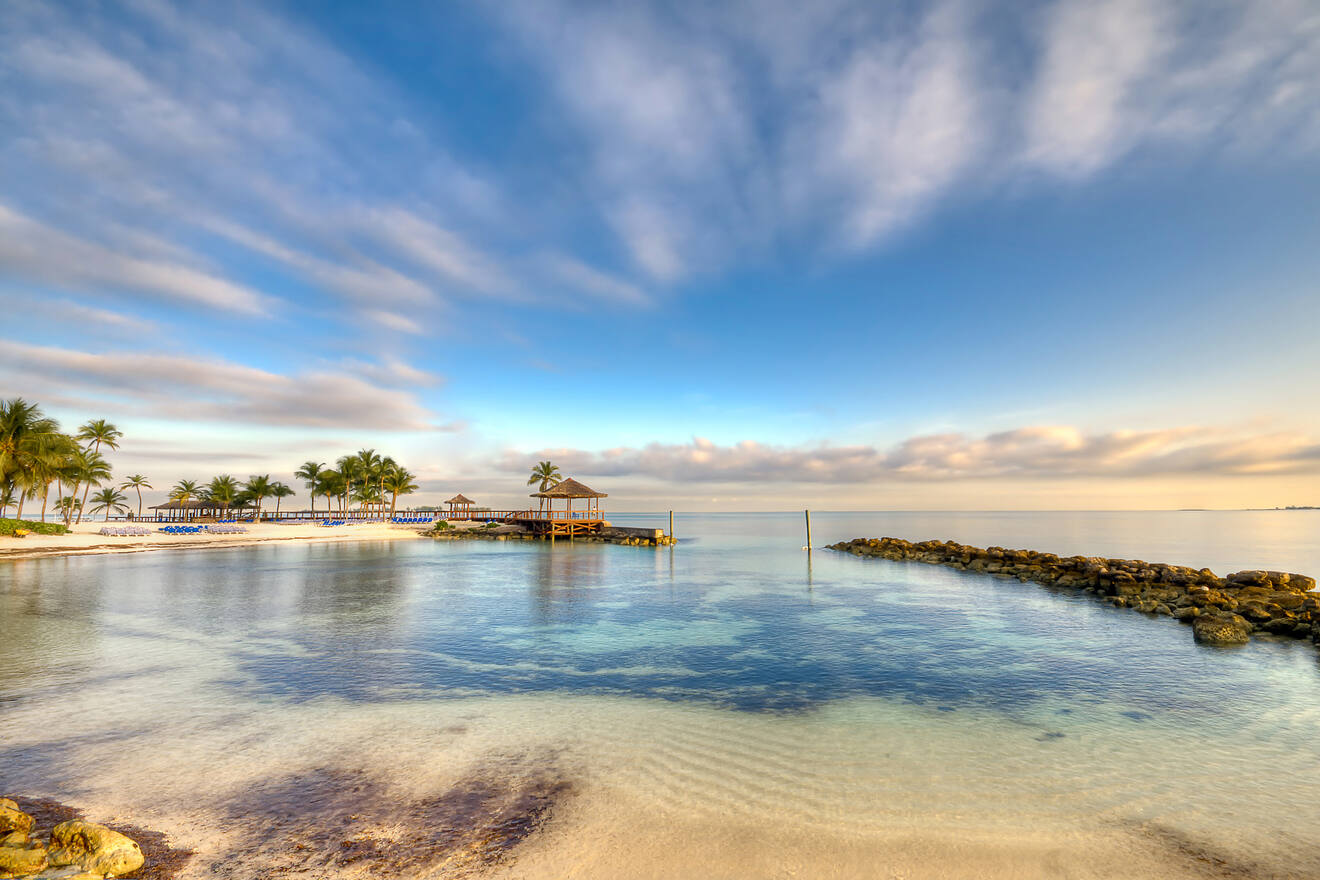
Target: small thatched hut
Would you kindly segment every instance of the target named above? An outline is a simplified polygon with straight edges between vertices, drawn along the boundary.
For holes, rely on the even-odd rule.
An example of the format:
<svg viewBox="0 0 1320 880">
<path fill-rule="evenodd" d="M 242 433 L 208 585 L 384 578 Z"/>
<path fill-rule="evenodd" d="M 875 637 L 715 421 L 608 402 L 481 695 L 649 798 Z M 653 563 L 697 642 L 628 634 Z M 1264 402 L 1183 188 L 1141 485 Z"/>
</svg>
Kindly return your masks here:
<svg viewBox="0 0 1320 880">
<path fill-rule="evenodd" d="M 449 506 L 449 512 L 452 517 L 456 513 L 461 513 L 469 516 L 475 502 L 460 493 L 443 503 Z"/>
<path fill-rule="evenodd" d="M 542 492 L 532 493 L 530 497 L 545 499 L 550 502 L 550 517 L 554 519 L 553 502 L 557 499 L 564 499 L 566 503 L 566 514 L 564 518 L 573 519 L 572 505 L 573 499 L 587 499 L 586 509 L 582 518 L 589 519 L 601 519 L 599 499 L 608 497 L 607 493 L 599 492 L 572 478 L 566 478 L 553 487 Z M 592 500 L 595 501 L 593 512 Z"/>
</svg>

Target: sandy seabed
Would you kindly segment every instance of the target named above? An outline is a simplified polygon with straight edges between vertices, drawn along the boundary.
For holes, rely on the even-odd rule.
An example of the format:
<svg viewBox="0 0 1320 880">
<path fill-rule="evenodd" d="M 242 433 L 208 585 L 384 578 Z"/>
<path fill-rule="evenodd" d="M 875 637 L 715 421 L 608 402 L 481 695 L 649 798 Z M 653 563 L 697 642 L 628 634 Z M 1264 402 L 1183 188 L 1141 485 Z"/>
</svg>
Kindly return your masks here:
<svg viewBox="0 0 1320 880">
<path fill-rule="evenodd" d="M 1315 854 L 1256 849 L 1260 841 L 1213 838 L 1131 818 L 1142 809 L 1106 777 L 1085 743 L 1041 742 L 992 718 L 967 719 L 978 730 L 939 730 L 922 711 L 868 700 L 802 716 L 744 714 L 651 700 L 519 696 L 365 706 L 327 698 L 256 714 L 218 712 L 203 706 L 120 740 L 97 724 L 70 718 L 69 730 L 79 742 L 78 778 L 31 795 L 58 797 L 101 821 L 130 822 L 168 834 L 171 845 L 194 851 L 178 878 L 622 878 L 1075 878 L 1297 878 L 1317 876 Z M 1156 749 L 1149 769 L 1156 773 L 1168 750 Z M 1231 809 L 1231 799 L 1214 798 L 1207 809 Z M 843 728 L 831 715 L 853 713 Z"/>
</svg>

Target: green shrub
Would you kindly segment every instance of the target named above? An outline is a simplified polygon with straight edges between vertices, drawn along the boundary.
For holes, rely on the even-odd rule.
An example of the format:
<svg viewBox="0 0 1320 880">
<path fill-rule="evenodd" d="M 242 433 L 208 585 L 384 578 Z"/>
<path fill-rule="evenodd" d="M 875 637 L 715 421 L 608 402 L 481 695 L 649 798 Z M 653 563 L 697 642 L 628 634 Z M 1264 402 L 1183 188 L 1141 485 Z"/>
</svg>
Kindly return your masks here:
<svg viewBox="0 0 1320 880">
<path fill-rule="evenodd" d="M 68 528 L 62 523 L 31 521 L 5 518 L 0 520 L 0 536 L 13 536 L 16 530 L 24 529 L 37 534 L 62 535 L 68 533 Z"/>
<path fill-rule="evenodd" d="M 434 525 L 434 529 L 437 531 L 442 531 L 450 529 L 451 525 L 447 521 L 443 520 L 437 520 Z"/>
</svg>

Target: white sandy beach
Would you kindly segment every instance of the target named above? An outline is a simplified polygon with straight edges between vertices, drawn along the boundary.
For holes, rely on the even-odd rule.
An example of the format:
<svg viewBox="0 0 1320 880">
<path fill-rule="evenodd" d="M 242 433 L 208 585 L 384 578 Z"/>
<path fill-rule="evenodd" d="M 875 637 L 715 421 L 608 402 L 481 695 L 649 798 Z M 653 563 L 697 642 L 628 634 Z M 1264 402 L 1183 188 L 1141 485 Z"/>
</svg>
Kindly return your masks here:
<svg viewBox="0 0 1320 880">
<path fill-rule="evenodd" d="M 245 524 L 246 534 L 171 534 L 158 531 L 165 523 L 127 523 L 152 529 L 150 535 L 139 537 L 108 537 L 97 533 L 108 524 L 98 521 L 75 524 L 66 535 L 49 535 L 31 534 L 22 538 L 0 537 L 0 559 L 17 559 L 64 555 L 102 554 L 182 548 L 241 546 L 272 542 L 374 541 L 416 539 L 422 527 L 379 523 L 371 523 L 326 527 L 314 524 Z M 110 526 L 121 526 L 125 523 L 111 523 Z"/>
</svg>

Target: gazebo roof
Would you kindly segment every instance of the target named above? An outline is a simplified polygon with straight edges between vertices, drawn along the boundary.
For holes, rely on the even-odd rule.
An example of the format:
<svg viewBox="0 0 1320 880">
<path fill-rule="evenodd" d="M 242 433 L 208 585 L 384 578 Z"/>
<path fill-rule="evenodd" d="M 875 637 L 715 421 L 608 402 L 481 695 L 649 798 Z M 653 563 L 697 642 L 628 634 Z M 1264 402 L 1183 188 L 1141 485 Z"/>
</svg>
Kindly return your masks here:
<svg viewBox="0 0 1320 880">
<path fill-rule="evenodd" d="M 227 505 L 211 500 L 201 500 L 185 502 L 175 500 L 149 507 L 153 510 L 218 510 L 222 509 L 239 510 L 247 508 L 251 505 L 247 503 L 240 504 L 236 503 Z"/>
<path fill-rule="evenodd" d="M 598 492 L 572 478 L 566 478 L 555 486 L 543 492 L 532 493 L 530 497 L 547 498 L 599 498 L 608 497 L 606 493 Z"/>
<path fill-rule="evenodd" d="M 459 494 L 443 503 L 449 504 L 464 505 L 470 505 L 475 503 L 474 501 L 461 494 Z"/>
</svg>

